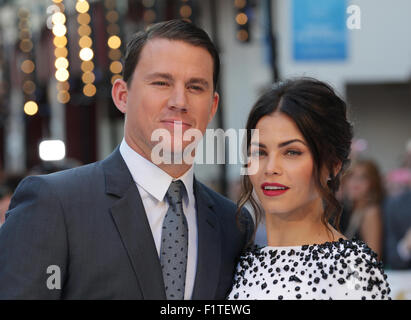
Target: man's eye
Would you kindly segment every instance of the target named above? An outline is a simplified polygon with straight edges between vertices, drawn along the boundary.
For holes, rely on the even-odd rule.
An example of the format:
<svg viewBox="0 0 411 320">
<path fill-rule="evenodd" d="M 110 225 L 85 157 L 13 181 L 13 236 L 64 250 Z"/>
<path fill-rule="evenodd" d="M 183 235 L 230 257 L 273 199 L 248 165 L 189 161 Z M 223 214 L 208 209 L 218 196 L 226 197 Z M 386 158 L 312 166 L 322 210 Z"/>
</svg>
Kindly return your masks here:
<svg viewBox="0 0 411 320">
<path fill-rule="evenodd" d="M 169 84 L 167 82 L 163 81 L 156 81 L 151 84 L 153 84 L 159 86 L 166 86 Z"/>
<path fill-rule="evenodd" d="M 203 87 L 194 85 L 191 85 L 187 87 L 190 88 L 188 89 L 195 91 L 204 91 Z"/>
</svg>

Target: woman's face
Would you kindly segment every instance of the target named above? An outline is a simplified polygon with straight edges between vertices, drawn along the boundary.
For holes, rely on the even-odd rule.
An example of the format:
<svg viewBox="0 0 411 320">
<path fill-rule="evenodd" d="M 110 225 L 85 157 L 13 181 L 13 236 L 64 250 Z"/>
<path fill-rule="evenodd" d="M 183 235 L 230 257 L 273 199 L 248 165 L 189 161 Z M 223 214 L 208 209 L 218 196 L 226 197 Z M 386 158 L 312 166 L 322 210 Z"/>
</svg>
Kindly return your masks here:
<svg viewBox="0 0 411 320">
<path fill-rule="evenodd" d="M 370 181 L 365 166 L 357 165 L 352 169 L 351 173 L 347 178 L 346 190 L 349 200 L 355 201 L 366 198 L 370 188 Z"/>
<path fill-rule="evenodd" d="M 249 164 L 256 174 L 249 176 L 255 191 L 264 209 L 267 214 L 279 214 L 283 215 L 300 213 L 307 214 L 316 208 L 322 207 L 322 202 L 316 188 L 313 174 L 314 162 L 307 143 L 293 120 L 282 112 L 276 112 L 260 119 L 257 124 L 258 136 L 256 130 L 252 136 L 250 150 L 250 160 Z"/>
</svg>

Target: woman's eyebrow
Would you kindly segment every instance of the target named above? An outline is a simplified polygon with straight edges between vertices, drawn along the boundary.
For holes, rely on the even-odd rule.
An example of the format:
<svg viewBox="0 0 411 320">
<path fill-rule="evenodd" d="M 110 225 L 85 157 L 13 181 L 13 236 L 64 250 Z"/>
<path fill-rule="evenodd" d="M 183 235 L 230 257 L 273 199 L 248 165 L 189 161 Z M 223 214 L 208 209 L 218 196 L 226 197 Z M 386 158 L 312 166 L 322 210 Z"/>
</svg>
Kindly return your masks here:
<svg viewBox="0 0 411 320">
<path fill-rule="evenodd" d="M 290 140 L 287 141 L 283 142 L 282 142 L 278 144 L 278 147 L 281 148 L 295 142 L 299 142 L 305 145 L 306 147 L 306 143 L 303 141 L 299 139 L 294 139 Z"/>
<path fill-rule="evenodd" d="M 305 145 L 307 144 L 303 141 L 299 139 L 291 139 L 293 140 L 288 140 L 280 143 L 279 142 L 278 147 L 281 148 L 295 142 L 299 142 Z M 251 142 L 251 145 L 254 146 L 260 147 L 262 148 L 266 148 L 266 145 L 262 143 Z"/>
</svg>

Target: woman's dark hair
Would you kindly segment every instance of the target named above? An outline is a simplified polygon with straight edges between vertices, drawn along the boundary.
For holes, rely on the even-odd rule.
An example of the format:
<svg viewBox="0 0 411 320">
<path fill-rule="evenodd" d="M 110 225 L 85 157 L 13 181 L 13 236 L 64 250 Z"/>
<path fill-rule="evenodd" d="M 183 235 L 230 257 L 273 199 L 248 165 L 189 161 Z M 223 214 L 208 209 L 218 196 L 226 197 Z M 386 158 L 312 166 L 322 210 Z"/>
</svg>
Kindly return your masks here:
<svg viewBox="0 0 411 320">
<path fill-rule="evenodd" d="M 338 229 L 342 207 L 335 196 L 340 184 L 340 179 L 344 170 L 348 167 L 351 142 L 353 133 L 352 126 L 347 120 L 346 114 L 347 110 L 345 102 L 340 98 L 328 84 L 312 78 L 298 78 L 279 83 L 260 97 L 253 107 L 248 118 L 246 127 L 247 131 L 245 151 L 249 156 L 252 130 L 256 128 L 258 121 L 263 117 L 276 112 L 280 112 L 290 117 L 296 124 L 306 141 L 313 158 L 314 165 L 313 174 L 318 191 L 323 201 L 324 209 L 322 221 L 329 231 L 328 223 L 330 222 Z M 255 212 L 256 229 L 264 215 L 263 210 L 253 195 L 253 187 L 248 175 L 244 175 L 242 179 L 242 192 L 238 201 L 237 217 L 239 217 L 242 207 L 249 201 Z M 330 180 L 326 183 L 320 180 L 323 170 L 328 170 Z M 334 177 L 334 171 L 338 164 L 342 165 L 340 170 Z"/>
<path fill-rule="evenodd" d="M 201 47 L 207 50 L 210 54 L 213 60 L 213 80 L 214 90 L 216 90 L 220 67 L 220 61 L 218 51 L 206 32 L 193 24 L 184 20 L 179 20 L 177 19 L 164 22 L 160 22 L 149 26 L 146 30 L 137 32 L 127 44 L 125 56 L 124 60 L 123 79 L 129 86 L 132 79 L 132 76 L 137 65 L 143 48 L 149 40 L 157 38 L 172 40 L 177 40 L 185 42 L 194 46 Z"/>
</svg>

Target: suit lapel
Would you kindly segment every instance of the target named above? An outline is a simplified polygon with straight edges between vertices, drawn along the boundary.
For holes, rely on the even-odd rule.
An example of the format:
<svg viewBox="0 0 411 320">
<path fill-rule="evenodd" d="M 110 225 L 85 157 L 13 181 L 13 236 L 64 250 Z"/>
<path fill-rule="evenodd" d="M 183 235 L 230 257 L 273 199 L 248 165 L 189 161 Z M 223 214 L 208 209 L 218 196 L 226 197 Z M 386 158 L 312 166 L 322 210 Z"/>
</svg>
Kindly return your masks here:
<svg viewBox="0 0 411 320">
<path fill-rule="evenodd" d="M 160 263 L 151 230 L 148 222 L 143 204 L 137 187 L 132 179 L 131 175 L 118 149 L 103 162 L 106 180 L 106 192 L 120 198 L 110 209 L 111 214 L 129 258 L 133 269 L 141 289 L 144 299 L 166 299 Z"/>
<path fill-rule="evenodd" d="M 198 251 L 197 268 L 193 293 L 192 298 L 197 300 L 214 299 L 218 283 L 221 260 L 221 231 L 219 221 L 213 207 L 214 207 L 214 203 L 199 182 L 194 178 L 194 189 L 196 200 L 198 235 Z"/>
</svg>

